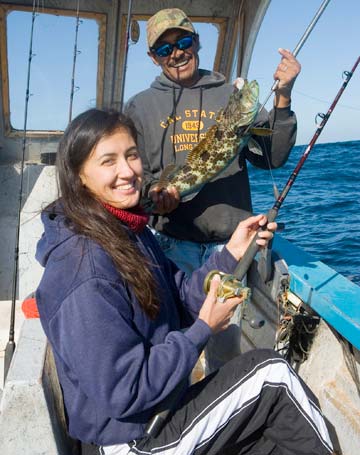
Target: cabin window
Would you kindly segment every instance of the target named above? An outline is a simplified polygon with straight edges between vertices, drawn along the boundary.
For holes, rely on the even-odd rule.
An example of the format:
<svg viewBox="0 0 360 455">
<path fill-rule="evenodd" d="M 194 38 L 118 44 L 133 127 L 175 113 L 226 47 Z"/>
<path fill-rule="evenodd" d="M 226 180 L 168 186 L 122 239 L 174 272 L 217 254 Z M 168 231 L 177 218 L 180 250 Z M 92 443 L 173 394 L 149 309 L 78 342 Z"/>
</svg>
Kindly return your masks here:
<svg viewBox="0 0 360 455">
<path fill-rule="evenodd" d="M 160 73 L 161 69 L 155 65 L 147 55 L 146 25 L 147 19 L 138 19 L 140 33 L 138 42 L 135 45 L 130 42 L 128 51 L 126 77 L 125 82 L 124 101 L 126 102 L 130 97 L 143 90 L 147 89 L 154 80 Z M 199 22 L 193 19 L 195 30 L 199 33 L 201 48 L 199 53 L 200 63 L 200 68 L 209 70 L 216 69 L 217 64 L 216 60 L 219 38 L 222 34 L 225 24 L 224 20 L 219 20 L 212 22 L 210 18 L 206 18 L 207 22 L 203 21 Z"/>
<path fill-rule="evenodd" d="M 8 100 L 4 110 L 7 115 L 7 129 L 12 133 L 23 131 L 25 123 L 25 105 L 27 82 L 29 77 L 29 94 L 26 129 L 29 133 L 38 131 L 57 132 L 66 129 L 71 114 L 71 119 L 81 112 L 100 103 L 97 84 L 99 77 L 99 44 L 105 40 L 100 38 L 102 15 L 90 14 L 77 22 L 76 11 L 71 15 L 58 10 L 51 11 L 40 8 L 35 17 L 33 29 L 32 52 L 30 71 L 28 73 L 31 30 L 33 15 L 32 10 L 8 10 L 6 17 L 7 66 L 8 82 Z M 77 48 L 74 71 L 75 40 L 77 23 Z"/>
</svg>

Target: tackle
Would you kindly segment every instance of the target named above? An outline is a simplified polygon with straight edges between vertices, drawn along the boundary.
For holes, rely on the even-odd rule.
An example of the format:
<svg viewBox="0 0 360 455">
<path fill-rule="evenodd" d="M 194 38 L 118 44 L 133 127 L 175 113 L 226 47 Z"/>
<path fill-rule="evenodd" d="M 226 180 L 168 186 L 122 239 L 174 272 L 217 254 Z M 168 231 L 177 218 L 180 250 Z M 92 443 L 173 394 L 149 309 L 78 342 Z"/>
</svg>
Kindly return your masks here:
<svg viewBox="0 0 360 455">
<path fill-rule="evenodd" d="M 155 187 L 164 190 L 169 187 L 176 187 L 183 202 L 188 195 L 196 193 L 207 183 L 229 166 L 246 145 L 253 153 L 262 155 L 263 152 L 253 136 L 267 136 L 272 134 L 272 129 L 252 127 L 259 110 L 259 86 L 256 80 L 249 82 L 239 77 L 234 84 L 234 90 L 229 99 L 227 107 L 219 112 L 216 119 L 216 124 L 209 128 L 204 138 L 189 153 L 184 164 L 179 166 L 175 165 L 169 165 L 165 168 L 158 181 L 150 187 L 149 193 Z M 145 209 L 151 211 L 153 205 L 150 198 L 143 198 L 141 204 Z"/>
</svg>

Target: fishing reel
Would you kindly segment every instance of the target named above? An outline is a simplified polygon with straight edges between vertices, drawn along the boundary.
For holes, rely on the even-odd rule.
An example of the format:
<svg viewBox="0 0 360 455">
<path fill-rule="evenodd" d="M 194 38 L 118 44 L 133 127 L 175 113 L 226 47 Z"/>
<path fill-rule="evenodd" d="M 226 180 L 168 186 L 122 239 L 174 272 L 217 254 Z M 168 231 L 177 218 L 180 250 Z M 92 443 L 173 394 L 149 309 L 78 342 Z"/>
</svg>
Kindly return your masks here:
<svg viewBox="0 0 360 455">
<path fill-rule="evenodd" d="M 227 299 L 233 297 L 241 297 L 245 300 L 250 298 L 251 292 L 250 288 L 243 285 L 241 281 L 237 279 L 234 275 L 224 273 L 217 270 L 211 270 L 205 278 L 203 287 L 206 294 L 210 291 L 210 284 L 213 277 L 217 274 L 220 276 L 220 282 L 219 286 L 217 290 L 217 295 L 218 301 L 223 303 Z"/>
</svg>

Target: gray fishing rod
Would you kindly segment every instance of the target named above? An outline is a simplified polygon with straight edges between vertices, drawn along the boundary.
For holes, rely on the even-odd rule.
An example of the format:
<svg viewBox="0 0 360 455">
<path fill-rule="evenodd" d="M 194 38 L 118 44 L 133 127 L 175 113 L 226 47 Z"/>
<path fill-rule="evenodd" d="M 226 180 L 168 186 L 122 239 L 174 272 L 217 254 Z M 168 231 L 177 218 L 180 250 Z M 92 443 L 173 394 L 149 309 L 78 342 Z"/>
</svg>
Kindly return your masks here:
<svg viewBox="0 0 360 455">
<path fill-rule="evenodd" d="M 34 2 L 32 14 L 32 19 L 30 39 L 28 62 L 27 79 L 24 118 L 24 126 L 22 148 L 22 153 L 20 173 L 20 185 L 18 199 L 18 203 L 17 222 L 15 242 L 12 290 L 11 310 L 9 336 L 5 350 L 4 361 L 4 384 L 5 382 L 10 365 L 15 349 L 15 321 L 16 299 L 18 276 L 19 243 L 22 200 L 24 167 L 27 133 L 27 128 L 28 106 L 30 95 L 30 78 L 31 70 L 30 72 L 32 57 L 34 56 L 32 49 L 34 26 L 35 19 L 37 15 L 35 9 L 35 2 Z"/>
<path fill-rule="evenodd" d="M 183 380 L 168 396 L 161 405 L 161 409 L 150 421 L 147 426 L 145 431 L 146 437 L 144 441 L 144 445 L 147 439 L 151 437 L 156 437 L 161 430 L 167 419 L 171 411 L 174 410 L 184 392 L 188 385 L 188 380 Z M 301 38 L 293 52 L 294 56 L 296 56 L 302 47 L 328 4 L 331 0 L 324 0 L 322 4 Z M 276 89 L 280 81 L 276 80 L 271 90 L 271 91 L 265 101 L 260 107 L 259 112 L 261 111 L 272 94 Z M 258 250 L 257 248 L 255 254 L 249 252 L 248 255 L 253 254 L 243 276 L 245 275 L 247 270 Z M 242 271 L 242 266 L 239 262 L 237 269 L 241 266 Z M 204 283 L 204 287 L 207 287 L 208 283 Z M 234 275 L 237 279 L 238 275 L 234 274 Z M 257 246 L 254 239 L 255 246 Z"/>
<path fill-rule="evenodd" d="M 359 64 L 360 60 L 360 55 L 356 61 L 351 71 L 344 71 L 345 79 L 335 98 L 326 114 L 321 115 L 322 120 L 306 149 L 288 180 L 283 190 L 272 207 L 267 214 L 267 218 L 268 222 L 275 221 L 281 206 L 309 154 L 331 115 L 339 99 L 343 93 L 354 72 Z M 247 272 L 255 256 L 259 250 L 259 246 L 256 242 L 258 236 L 256 235 L 246 251 L 243 257 L 239 262 L 233 274 L 240 282 L 243 279 Z"/>
<path fill-rule="evenodd" d="M 317 12 L 298 43 L 293 52 L 295 58 L 305 43 L 311 32 L 315 26 L 328 4 L 331 0 L 324 0 Z M 263 109 L 272 95 L 278 87 L 279 83 L 278 78 L 274 83 L 268 95 L 265 100 L 259 108 L 259 113 Z"/>
</svg>

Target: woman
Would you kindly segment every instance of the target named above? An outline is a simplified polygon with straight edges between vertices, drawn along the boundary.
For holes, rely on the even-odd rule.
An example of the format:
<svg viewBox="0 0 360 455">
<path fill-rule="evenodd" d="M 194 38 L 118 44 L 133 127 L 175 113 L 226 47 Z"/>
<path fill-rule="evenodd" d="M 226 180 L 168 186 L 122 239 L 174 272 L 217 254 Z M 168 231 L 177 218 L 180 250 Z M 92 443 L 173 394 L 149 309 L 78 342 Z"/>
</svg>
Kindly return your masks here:
<svg viewBox="0 0 360 455">
<path fill-rule="evenodd" d="M 266 216 L 259 215 L 241 222 L 223 251 L 214 253 L 205 265 L 188 278 L 166 259 L 150 231 L 146 228 L 147 218 L 138 206 L 143 176 L 141 162 L 136 146 L 136 132 L 130 120 L 117 113 L 92 109 L 78 116 L 69 126 L 59 144 L 57 166 L 61 198 L 41 214 L 45 230 L 37 248 L 37 258 L 46 269 L 36 295 L 42 323 L 53 350 L 69 423 L 69 434 L 84 442 L 99 445 L 102 454 L 145 453 L 211 454 L 238 453 L 291 453 L 324 454 L 330 451 L 330 441 L 321 415 L 313 400 L 308 398 L 295 374 L 283 359 L 273 351 L 255 351 L 238 357 L 204 380 L 187 388 L 176 408 L 157 437 L 144 438 L 147 424 L 165 398 L 189 376 L 210 335 L 226 328 L 240 298 L 233 297 L 220 304 L 216 297 L 219 278 L 213 279 L 207 297 L 203 290 L 204 277 L 212 270 L 232 271 L 259 227 L 266 223 Z M 272 236 L 277 224 L 269 223 L 268 230 L 259 231 L 258 245 L 264 246 Z"/>
</svg>

